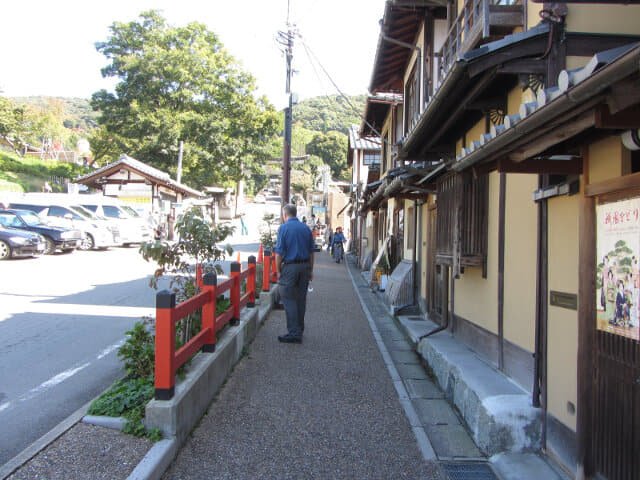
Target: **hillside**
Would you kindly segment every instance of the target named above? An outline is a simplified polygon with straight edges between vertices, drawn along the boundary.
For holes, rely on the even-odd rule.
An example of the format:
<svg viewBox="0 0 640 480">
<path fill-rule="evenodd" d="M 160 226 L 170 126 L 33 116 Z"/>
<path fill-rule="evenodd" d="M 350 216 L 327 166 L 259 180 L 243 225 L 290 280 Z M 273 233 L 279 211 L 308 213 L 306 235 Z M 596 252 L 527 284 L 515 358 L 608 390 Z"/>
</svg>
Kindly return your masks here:
<svg viewBox="0 0 640 480">
<path fill-rule="evenodd" d="M 348 97 L 351 104 L 355 107 L 355 111 L 344 98 L 338 95 L 332 95 L 327 97 L 323 96 L 315 97 L 300 102 L 293 110 L 293 122 L 295 126 L 299 126 L 305 129 L 321 133 L 326 133 L 332 131 L 338 131 L 347 135 L 349 126 L 353 124 L 361 124 L 361 116 L 364 109 L 366 99 L 366 95 L 352 96 Z"/>
<path fill-rule="evenodd" d="M 98 126 L 97 121 L 98 113 L 92 110 L 88 99 L 71 97 L 30 96 L 32 97 L 10 97 L 16 104 L 27 104 L 45 110 L 53 108 L 60 108 L 64 126 L 69 129 L 90 130 Z"/>
</svg>

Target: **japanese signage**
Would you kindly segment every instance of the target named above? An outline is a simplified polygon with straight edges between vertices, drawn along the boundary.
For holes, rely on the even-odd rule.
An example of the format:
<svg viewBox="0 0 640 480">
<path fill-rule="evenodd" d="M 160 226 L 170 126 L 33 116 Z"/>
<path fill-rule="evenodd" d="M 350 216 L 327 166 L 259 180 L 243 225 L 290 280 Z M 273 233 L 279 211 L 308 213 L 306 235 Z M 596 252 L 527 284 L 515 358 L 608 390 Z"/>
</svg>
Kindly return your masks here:
<svg viewBox="0 0 640 480">
<path fill-rule="evenodd" d="M 640 255 L 640 198 L 598 205 L 596 212 L 597 220 L 597 272 L 596 283 L 597 329 L 640 340 L 639 326 L 640 310 L 639 306 L 640 296 L 640 269 L 638 260 Z"/>
</svg>

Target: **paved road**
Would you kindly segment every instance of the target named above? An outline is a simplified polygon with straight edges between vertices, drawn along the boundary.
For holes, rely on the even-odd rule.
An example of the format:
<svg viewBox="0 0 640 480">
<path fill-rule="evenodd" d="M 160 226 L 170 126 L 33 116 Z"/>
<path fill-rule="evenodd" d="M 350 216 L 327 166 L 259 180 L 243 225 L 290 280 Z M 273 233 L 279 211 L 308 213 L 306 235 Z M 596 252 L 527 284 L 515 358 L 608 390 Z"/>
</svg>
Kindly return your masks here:
<svg viewBox="0 0 640 480">
<path fill-rule="evenodd" d="M 116 352 L 124 340 L 126 331 L 144 315 L 154 315 L 155 293 L 147 284 L 155 266 L 141 258 L 136 247 L 47 256 L 34 259 L 19 259 L 0 262 L 0 424 L 3 428 L 0 437 L 0 465 L 6 462 L 78 408 L 107 388 L 122 372 Z M 229 242 L 237 247 L 243 261 L 257 251 L 259 235 L 258 227 L 265 211 L 279 212 L 279 205 L 275 203 L 248 206 L 245 220 L 249 229 L 249 236 L 241 236 L 239 227 Z"/>
</svg>

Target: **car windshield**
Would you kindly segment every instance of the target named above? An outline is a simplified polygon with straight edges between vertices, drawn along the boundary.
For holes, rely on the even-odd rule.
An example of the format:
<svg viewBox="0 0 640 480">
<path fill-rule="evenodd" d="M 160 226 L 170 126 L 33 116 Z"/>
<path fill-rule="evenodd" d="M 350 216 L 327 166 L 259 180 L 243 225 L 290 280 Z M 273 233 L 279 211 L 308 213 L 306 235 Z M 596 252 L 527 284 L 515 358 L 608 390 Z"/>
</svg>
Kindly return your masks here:
<svg viewBox="0 0 640 480">
<path fill-rule="evenodd" d="M 103 205 L 102 208 L 104 213 L 108 218 L 123 219 L 127 219 L 131 218 L 127 213 L 118 207 L 112 206 Z"/>
<path fill-rule="evenodd" d="M 38 215 L 32 212 L 21 212 L 20 216 L 25 223 L 30 226 L 33 226 L 46 225 Z"/>
<path fill-rule="evenodd" d="M 83 208 L 79 206 L 70 206 L 71 209 L 75 212 L 82 217 L 88 219 L 92 219 L 96 217 Z"/>
<path fill-rule="evenodd" d="M 121 208 L 131 215 L 132 217 L 137 218 L 140 216 L 134 209 L 128 206 L 124 205 L 123 204 Z"/>
</svg>

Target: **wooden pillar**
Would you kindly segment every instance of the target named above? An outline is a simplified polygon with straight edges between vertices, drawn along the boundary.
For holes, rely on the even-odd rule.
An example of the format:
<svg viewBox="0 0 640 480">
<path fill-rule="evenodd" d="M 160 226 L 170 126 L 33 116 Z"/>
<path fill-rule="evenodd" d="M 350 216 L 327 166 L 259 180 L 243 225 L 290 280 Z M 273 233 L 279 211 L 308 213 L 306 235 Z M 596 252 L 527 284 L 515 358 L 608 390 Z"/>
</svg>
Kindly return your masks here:
<svg viewBox="0 0 640 480">
<path fill-rule="evenodd" d="M 505 250 L 505 228 L 506 206 L 506 173 L 500 173 L 499 196 L 499 208 L 498 231 L 498 290 L 497 294 L 498 308 L 498 334 L 499 338 L 498 361 L 498 367 L 501 372 L 504 368 L 504 272 Z"/>
<path fill-rule="evenodd" d="M 592 477 L 594 469 L 592 447 L 593 383 L 593 359 L 596 318 L 595 304 L 596 300 L 596 223 L 595 198 L 584 196 L 585 187 L 589 181 L 589 169 L 588 148 L 584 147 L 581 153 L 583 159 L 582 194 L 580 205 L 579 222 L 579 284 L 578 307 L 578 344 L 577 367 L 577 421 L 576 425 L 578 441 L 578 462 L 576 474 L 576 480 L 582 480 Z"/>
</svg>

